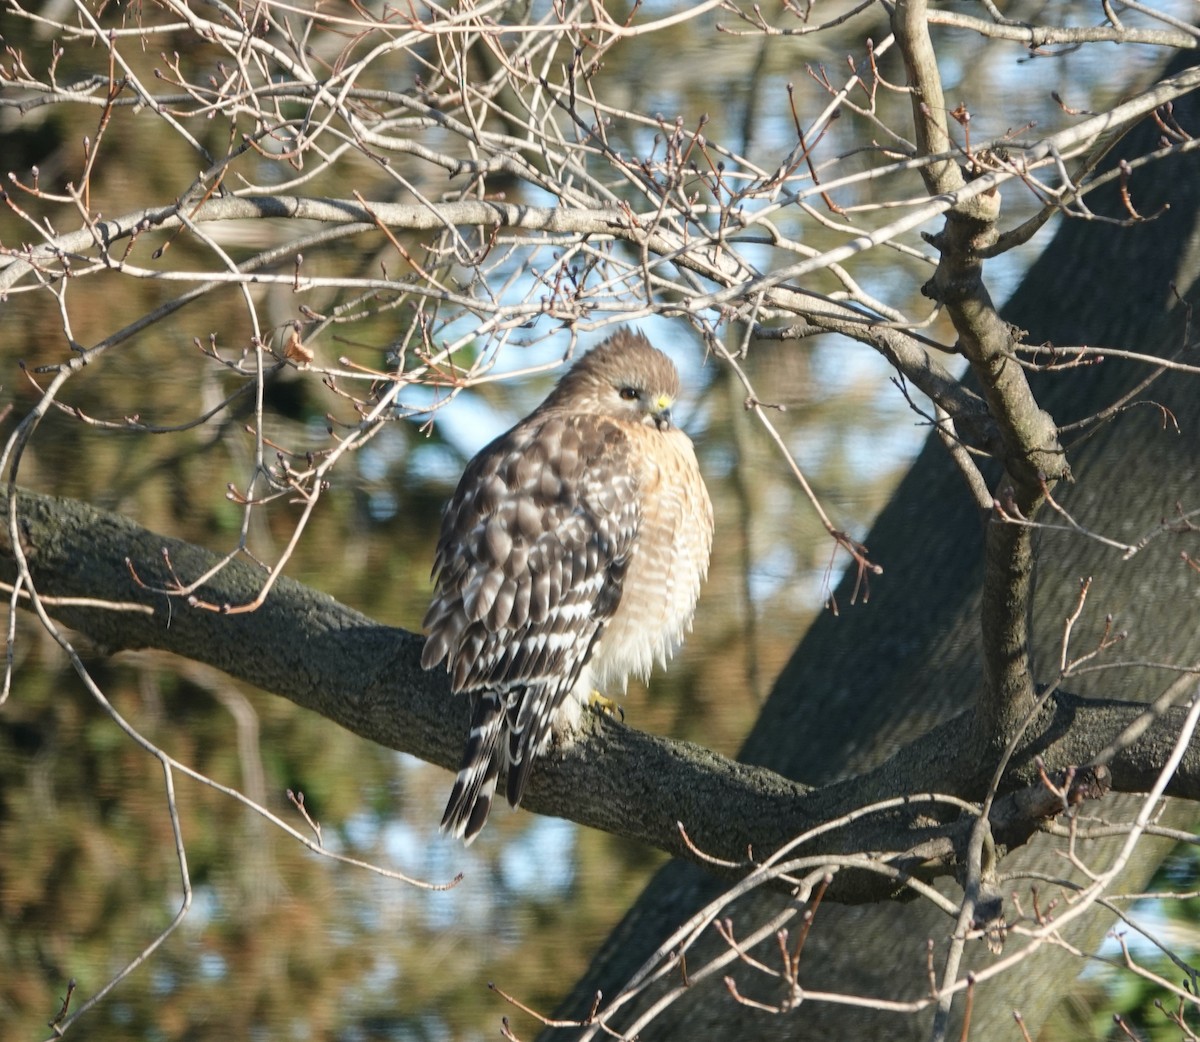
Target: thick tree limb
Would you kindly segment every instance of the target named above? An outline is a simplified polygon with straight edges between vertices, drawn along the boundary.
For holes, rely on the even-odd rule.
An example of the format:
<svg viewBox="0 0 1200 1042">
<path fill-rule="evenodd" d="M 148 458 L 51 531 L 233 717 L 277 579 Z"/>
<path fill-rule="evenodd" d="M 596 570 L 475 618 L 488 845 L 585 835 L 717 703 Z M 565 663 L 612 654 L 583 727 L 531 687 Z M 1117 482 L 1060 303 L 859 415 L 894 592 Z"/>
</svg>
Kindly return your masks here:
<svg viewBox="0 0 1200 1042">
<path fill-rule="evenodd" d="M 368 739 L 448 768 L 456 768 L 467 727 L 466 704 L 450 697 L 444 676 L 419 669 L 420 637 L 376 622 L 302 584 L 281 579 L 259 611 L 233 615 L 197 608 L 148 588 L 171 582 L 166 560 L 179 577 L 197 574 L 217 561 L 210 553 L 79 502 L 21 492 L 17 501 L 19 525 L 32 579 L 50 614 L 78 631 L 106 653 L 143 648 L 163 649 L 210 665 L 286 698 Z M 978 758 L 950 751 L 970 749 L 970 717 L 963 714 L 906 747 L 875 771 L 818 789 L 792 782 L 769 770 L 736 762 L 689 743 L 655 737 L 598 716 L 588 720 L 580 740 L 539 766 L 525 802 L 529 809 L 567 817 L 704 864 L 706 855 L 733 863 L 723 871 L 736 876 L 761 859 L 799 834 L 892 796 L 912 797 L 906 806 L 858 818 L 807 842 L 796 853 L 807 857 L 868 852 L 902 871 L 926 878 L 955 873 L 973 819 L 927 793 L 977 800 L 989 781 Z M 1053 771 L 1085 763 L 1145 709 L 1142 704 L 1088 701 L 1064 696 L 1053 702 L 1032 726 L 1004 786 L 1012 795 L 993 810 L 994 837 L 1001 848 L 1023 844 L 1055 806 L 1047 804 L 1036 755 Z M 1114 788 L 1143 792 L 1162 768 L 1178 729 L 1180 711 L 1169 711 L 1109 764 Z M 210 603 L 241 603 L 254 598 L 264 573 L 249 562 L 233 561 L 200 593 Z M 877 900 L 896 891 L 895 881 L 866 873 L 840 873 L 828 898 L 846 902 Z M 1200 800 L 1200 746 L 1197 742 L 1168 789 L 1172 794 Z M 66 597 L 146 604 L 152 612 L 124 611 L 62 601 Z M 16 560 L 6 539 L 0 550 L 0 569 L 9 582 L 16 578 Z"/>
</svg>

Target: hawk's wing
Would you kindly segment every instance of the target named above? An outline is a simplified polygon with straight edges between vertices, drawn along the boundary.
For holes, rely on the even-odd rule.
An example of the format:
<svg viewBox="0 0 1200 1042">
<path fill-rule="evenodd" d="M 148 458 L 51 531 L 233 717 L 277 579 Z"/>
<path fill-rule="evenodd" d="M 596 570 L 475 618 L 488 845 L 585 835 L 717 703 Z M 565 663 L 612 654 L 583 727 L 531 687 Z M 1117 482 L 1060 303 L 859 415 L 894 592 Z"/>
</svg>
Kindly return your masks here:
<svg viewBox="0 0 1200 1042">
<path fill-rule="evenodd" d="M 467 468 L 445 512 L 434 565 L 438 588 L 423 625 L 429 630 L 421 661 L 425 669 L 446 661 L 453 690 L 474 695 L 472 728 L 442 826 L 469 839 L 484 825 L 501 764 L 509 765 L 508 800 L 515 806 L 520 800 L 534 756 L 548 738 L 554 716 L 575 687 L 606 624 L 618 606 L 640 518 L 637 478 L 630 464 L 630 442 L 618 423 L 595 415 L 569 415 L 552 412 L 533 415 L 483 450 Z"/>
</svg>

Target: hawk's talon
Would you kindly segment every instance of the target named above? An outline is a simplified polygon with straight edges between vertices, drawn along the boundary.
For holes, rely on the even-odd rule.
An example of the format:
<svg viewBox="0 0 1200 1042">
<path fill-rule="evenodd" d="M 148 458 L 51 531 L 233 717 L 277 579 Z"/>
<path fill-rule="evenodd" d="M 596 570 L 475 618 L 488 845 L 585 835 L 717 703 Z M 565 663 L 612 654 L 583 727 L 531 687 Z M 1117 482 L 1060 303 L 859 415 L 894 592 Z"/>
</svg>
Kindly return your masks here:
<svg viewBox="0 0 1200 1042">
<path fill-rule="evenodd" d="M 591 711 L 605 716 L 618 718 L 623 723 L 625 719 L 624 710 L 620 703 L 603 695 L 598 690 L 592 690 L 589 696 L 587 704 Z"/>
</svg>

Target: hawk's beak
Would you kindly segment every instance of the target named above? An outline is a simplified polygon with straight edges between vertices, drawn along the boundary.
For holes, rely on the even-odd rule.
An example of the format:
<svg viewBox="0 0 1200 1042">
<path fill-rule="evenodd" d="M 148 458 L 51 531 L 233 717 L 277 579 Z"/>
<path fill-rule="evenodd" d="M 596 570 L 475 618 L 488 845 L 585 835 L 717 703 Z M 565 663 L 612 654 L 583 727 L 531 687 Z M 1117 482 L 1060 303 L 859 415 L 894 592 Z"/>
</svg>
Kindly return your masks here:
<svg viewBox="0 0 1200 1042">
<path fill-rule="evenodd" d="M 660 430 L 670 429 L 672 420 L 671 411 L 673 400 L 668 394 L 661 394 L 654 402 L 650 414 L 656 427 Z"/>
</svg>

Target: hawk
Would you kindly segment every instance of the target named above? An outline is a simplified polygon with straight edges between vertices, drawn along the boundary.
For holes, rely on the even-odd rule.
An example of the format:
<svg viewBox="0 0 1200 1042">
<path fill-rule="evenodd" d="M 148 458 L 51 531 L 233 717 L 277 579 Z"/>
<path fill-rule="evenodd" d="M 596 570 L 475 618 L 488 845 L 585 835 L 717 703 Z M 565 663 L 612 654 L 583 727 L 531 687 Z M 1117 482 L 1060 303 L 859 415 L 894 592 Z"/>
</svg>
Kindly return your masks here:
<svg viewBox="0 0 1200 1042">
<path fill-rule="evenodd" d="M 648 675 L 654 660 L 667 661 L 690 627 L 700 587 L 707 572 L 713 533 L 712 507 L 690 440 L 671 420 L 680 382 L 674 364 L 639 332 L 624 327 L 577 361 L 535 411 L 488 445 L 469 463 L 444 513 L 433 569 L 437 587 L 423 624 L 427 632 L 421 663 L 426 670 L 445 662 L 453 692 L 469 694 L 473 713 L 461 764 L 440 827 L 470 843 L 486 823 L 501 769 L 506 771 L 506 800 L 518 806 L 535 760 L 548 745 L 552 733 L 570 734 L 594 690 Z"/>
</svg>

